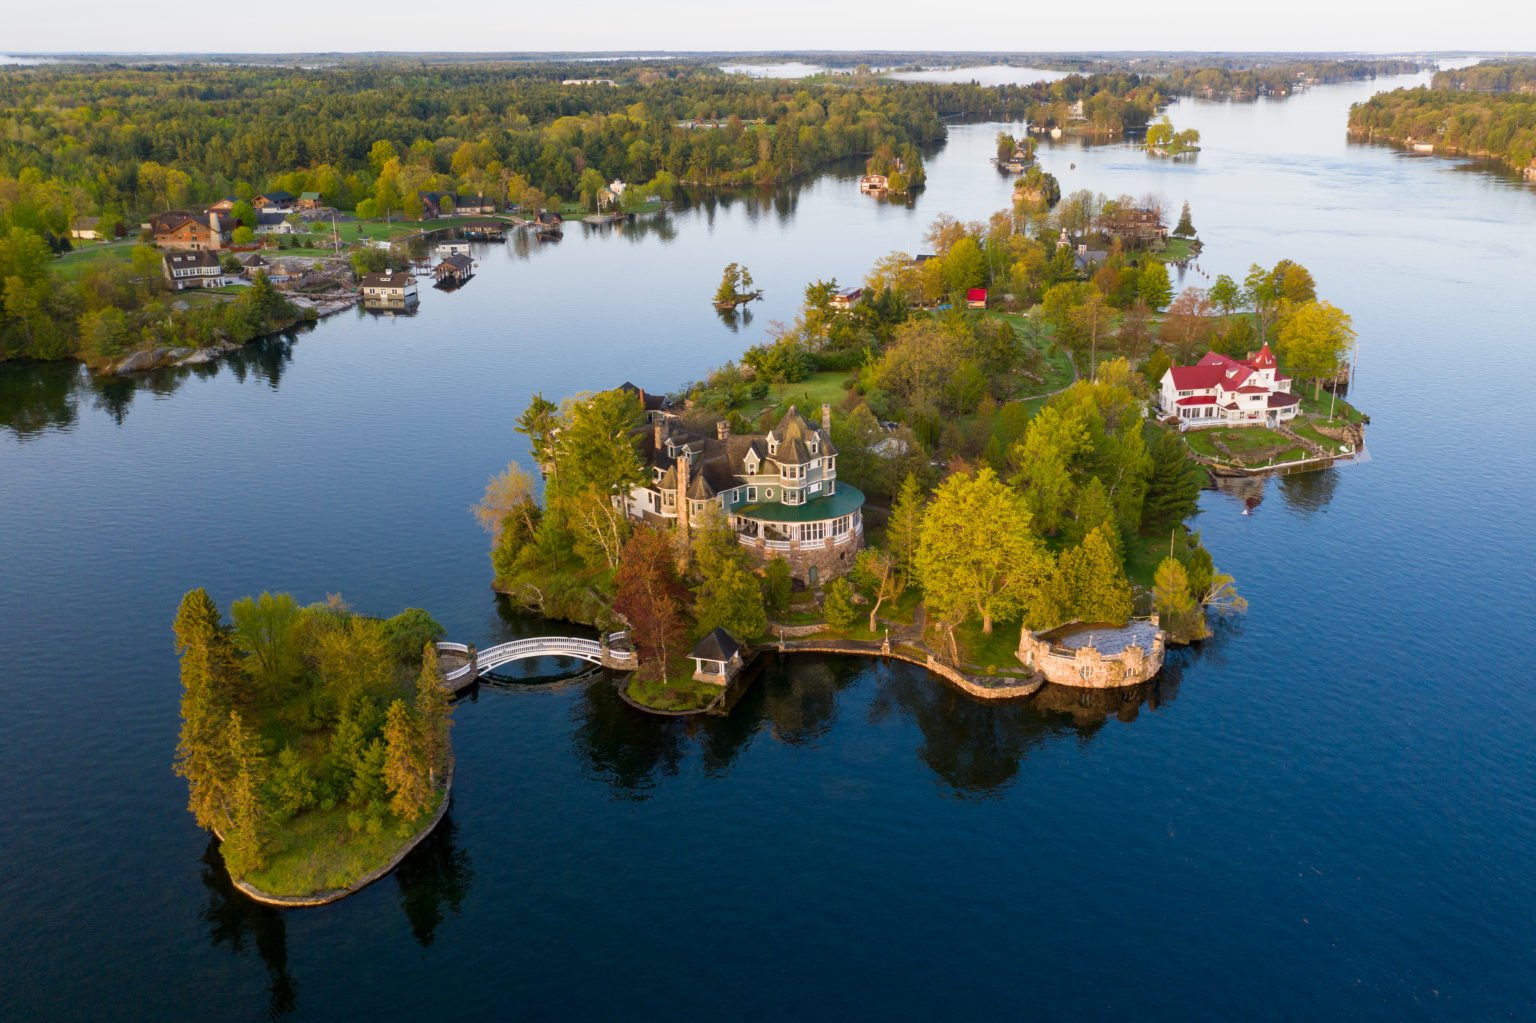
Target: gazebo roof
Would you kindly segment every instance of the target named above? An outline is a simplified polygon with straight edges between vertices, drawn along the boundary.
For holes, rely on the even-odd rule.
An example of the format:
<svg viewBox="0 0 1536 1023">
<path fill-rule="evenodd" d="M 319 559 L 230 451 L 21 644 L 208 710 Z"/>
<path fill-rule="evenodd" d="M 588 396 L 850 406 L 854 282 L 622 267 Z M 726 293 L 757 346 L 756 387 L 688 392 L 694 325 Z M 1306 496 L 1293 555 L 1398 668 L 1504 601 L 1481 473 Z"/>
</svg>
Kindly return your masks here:
<svg viewBox="0 0 1536 1023">
<path fill-rule="evenodd" d="M 741 649 L 740 645 L 727 631 L 720 627 L 716 627 L 701 639 L 688 656 L 695 659 L 725 662 L 730 661 Z"/>
</svg>

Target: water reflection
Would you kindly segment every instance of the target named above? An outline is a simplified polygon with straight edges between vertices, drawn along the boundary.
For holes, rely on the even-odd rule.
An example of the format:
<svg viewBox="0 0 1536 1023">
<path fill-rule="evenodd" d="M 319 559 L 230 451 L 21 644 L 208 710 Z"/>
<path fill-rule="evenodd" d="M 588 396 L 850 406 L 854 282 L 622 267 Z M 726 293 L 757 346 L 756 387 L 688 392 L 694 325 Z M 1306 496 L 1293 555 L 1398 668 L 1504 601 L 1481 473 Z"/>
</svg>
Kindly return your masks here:
<svg viewBox="0 0 1536 1023">
<path fill-rule="evenodd" d="M 188 379 L 211 380 L 227 368 L 242 384 L 252 378 L 276 390 L 293 360 L 294 346 L 300 331 L 292 331 L 255 341 L 208 363 L 170 368 L 126 376 L 96 376 L 75 362 L 19 363 L 0 366 L 0 427 L 25 440 L 52 431 L 70 431 L 78 421 L 81 402 L 89 397 L 91 408 L 104 412 L 117 425 L 122 426 L 138 393 L 143 391 L 158 397 L 173 395 Z"/>
<path fill-rule="evenodd" d="M 724 776 L 757 737 L 765 734 L 776 743 L 813 747 L 827 741 L 839 720 L 842 702 L 859 681 L 873 686 L 867 709 L 867 722 L 877 726 L 898 719 L 913 724 L 921 735 L 916 757 L 958 797 L 991 798 L 1000 795 L 1019 777 L 1022 761 L 1051 737 L 1074 737 L 1081 745 L 1091 741 L 1111 719 L 1132 723 L 1145 707 L 1156 711 L 1174 700 L 1184 671 L 1198 661 L 1211 660 L 1219 666 L 1224 641 L 1242 628 L 1239 620 L 1215 623 L 1215 635 L 1192 648 L 1175 649 L 1159 677 L 1142 685 L 1110 691 L 1048 686 L 1033 698 L 999 703 L 982 703 L 913 666 L 845 656 L 767 656 L 757 663 L 737 703 L 723 716 L 664 718 L 645 714 L 625 704 L 616 693 L 621 680 L 609 677 L 590 683 L 572 709 L 573 747 L 591 772 L 608 783 L 618 798 L 644 801 L 665 778 L 676 776 L 695 751 L 707 776 Z"/>
<path fill-rule="evenodd" d="M 255 902 L 236 889 L 231 883 L 218 848 L 218 840 L 211 836 L 202 858 L 201 880 L 209 894 L 208 904 L 200 915 L 208 925 L 211 943 L 215 948 L 226 946 L 236 955 L 245 955 L 248 943 L 253 943 L 268 972 L 268 1014 L 273 1019 L 293 1013 L 297 1006 L 298 985 L 288 970 L 287 935 L 283 913 L 275 908 Z"/>
<path fill-rule="evenodd" d="M 1317 471 L 1285 475 L 1279 478 L 1278 485 L 1280 496 L 1289 509 L 1307 514 L 1314 513 L 1326 507 L 1332 500 L 1338 484 L 1340 470 L 1331 467 Z"/>
<path fill-rule="evenodd" d="M 417 941 L 424 947 L 431 945 L 447 911 L 458 915 L 474 877 L 468 852 L 455 844 L 456 827 L 451 808 L 430 835 L 401 862 L 393 874 L 399 890 L 400 903 Z"/>
</svg>

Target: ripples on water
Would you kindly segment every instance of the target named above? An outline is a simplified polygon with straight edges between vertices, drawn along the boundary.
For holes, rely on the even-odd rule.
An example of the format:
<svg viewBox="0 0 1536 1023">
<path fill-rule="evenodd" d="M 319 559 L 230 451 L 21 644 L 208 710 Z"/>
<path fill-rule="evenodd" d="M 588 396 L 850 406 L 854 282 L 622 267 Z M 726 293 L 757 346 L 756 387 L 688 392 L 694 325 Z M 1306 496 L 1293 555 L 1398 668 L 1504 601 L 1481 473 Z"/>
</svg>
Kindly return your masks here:
<svg viewBox="0 0 1536 1023">
<path fill-rule="evenodd" d="M 533 390 L 554 398 L 628 379 L 657 391 L 699 376 L 792 315 L 808 278 L 853 280 L 890 248 L 920 251 L 923 228 L 941 210 L 974 221 L 1006 204 L 1010 182 L 986 163 L 998 125 L 958 126 L 929 161 L 931 186 L 904 206 L 858 196 L 851 165 L 790 189 L 714 198 L 619 232 L 577 226 L 560 245 L 483 247 L 479 276 L 454 295 L 426 289 L 416 317 L 343 316 L 210 367 L 102 383 L 66 366 L 0 367 L 0 937 L 7 1018 L 338 1016 L 996 1015 L 1016 1005 L 1059 1016 L 1454 1018 L 1529 1015 L 1533 998 L 1530 759 L 1533 703 L 1524 654 L 1536 601 L 1526 552 L 1536 474 L 1527 423 L 1535 369 L 1524 303 L 1533 191 L 1506 176 L 1345 141 L 1344 110 L 1384 81 L 1256 104 L 1178 103 L 1171 117 L 1203 132 L 1196 161 L 1151 161 L 1130 145 L 1045 144 L 1042 164 L 1072 188 L 1190 200 L 1209 275 L 1292 257 L 1313 269 L 1322 295 L 1352 312 L 1362 342 L 1355 400 L 1372 413 L 1370 464 L 1268 482 L 1254 516 L 1240 514 L 1249 491 L 1207 493 L 1196 524 L 1253 609 L 1128 699 L 1049 689 L 1030 705 L 980 706 L 910 668 L 834 658 L 772 663 L 729 719 L 675 722 L 638 717 L 602 683 L 554 689 L 485 688 L 456 712 L 460 769 L 451 823 L 388 880 L 323 911 L 273 913 L 234 899 L 171 771 L 178 693 L 168 622 L 182 592 L 205 584 L 221 604 L 260 589 L 289 589 L 306 602 L 336 591 L 371 613 L 427 606 L 457 638 L 485 642 L 541 627 L 508 614 L 489 594 L 486 543 L 467 513 L 486 479 L 526 448 L 511 424 Z M 727 261 L 745 262 L 768 295 L 733 332 L 707 301 Z"/>
</svg>

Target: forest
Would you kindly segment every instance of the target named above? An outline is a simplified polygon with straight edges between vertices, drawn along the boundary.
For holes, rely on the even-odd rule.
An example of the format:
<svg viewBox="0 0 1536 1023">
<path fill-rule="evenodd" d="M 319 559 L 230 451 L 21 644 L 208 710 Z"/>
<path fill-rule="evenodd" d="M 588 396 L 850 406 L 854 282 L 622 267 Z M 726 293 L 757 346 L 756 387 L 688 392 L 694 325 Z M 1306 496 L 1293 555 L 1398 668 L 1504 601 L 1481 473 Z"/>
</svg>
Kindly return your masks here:
<svg viewBox="0 0 1536 1023">
<path fill-rule="evenodd" d="M 1536 61 L 1484 62 L 1469 68 L 1437 72 L 1431 86 L 1380 93 L 1350 109 L 1349 130 L 1354 137 L 1407 144 L 1424 143 L 1445 151 L 1494 159 L 1529 177 L 1536 177 Z"/>
</svg>

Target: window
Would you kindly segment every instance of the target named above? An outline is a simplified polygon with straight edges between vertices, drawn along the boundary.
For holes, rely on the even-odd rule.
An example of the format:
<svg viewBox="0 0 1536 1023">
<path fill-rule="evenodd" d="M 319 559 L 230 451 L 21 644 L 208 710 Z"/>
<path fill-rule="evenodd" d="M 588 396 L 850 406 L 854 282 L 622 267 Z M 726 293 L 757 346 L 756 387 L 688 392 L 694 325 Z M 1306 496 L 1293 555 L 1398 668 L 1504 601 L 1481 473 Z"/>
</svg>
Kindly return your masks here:
<svg viewBox="0 0 1536 1023">
<path fill-rule="evenodd" d="M 826 533 L 826 522 L 803 523 L 800 527 L 800 540 L 805 541 L 811 541 L 824 540 Z"/>
<path fill-rule="evenodd" d="M 748 503 L 754 503 L 757 499 L 757 488 L 754 486 L 748 486 L 746 489 L 746 499 Z"/>
<path fill-rule="evenodd" d="M 818 482 L 810 485 L 809 489 L 809 493 L 813 494 L 818 493 L 821 489 L 822 484 Z"/>
<path fill-rule="evenodd" d="M 794 479 L 798 478 L 798 466 L 794 465 L 787 465 L 783 467 L 782 477 L 786 479 Z"/>
<path fill-rule="evenodd" d="M 833 536 L 843 536 L 849 532 L 851 521 L 851 516 L 843 516 L 833 522 Z"/>
<path fill-rule="evenodd" d="M 764 491 L 764 500 L 771 501 L 774 497 L 774 492 L 772 488 L 766 488 Z"/>
</svg>

